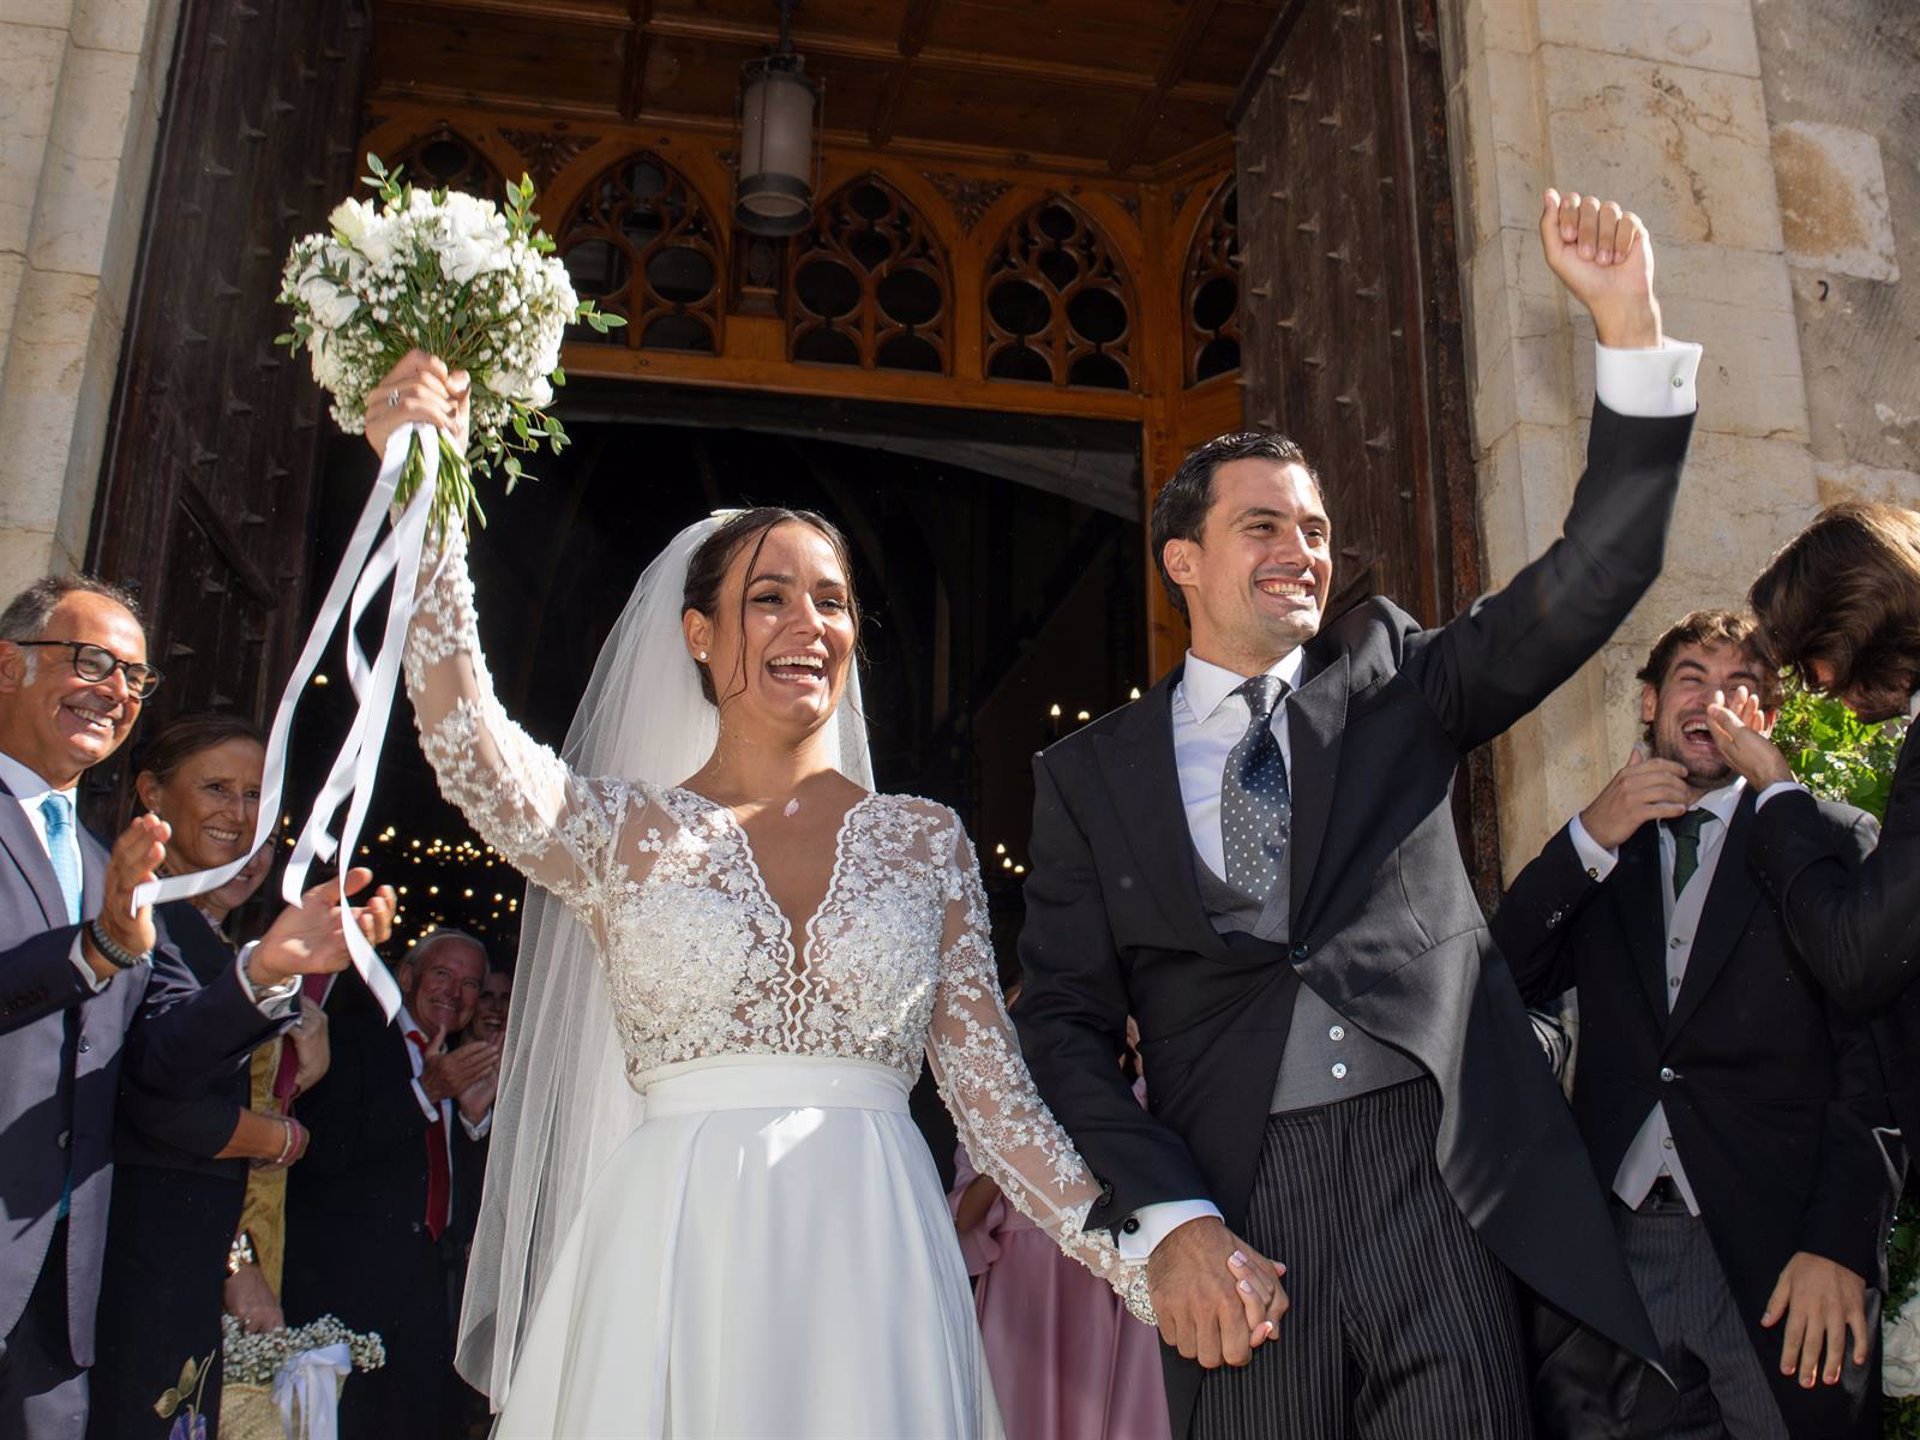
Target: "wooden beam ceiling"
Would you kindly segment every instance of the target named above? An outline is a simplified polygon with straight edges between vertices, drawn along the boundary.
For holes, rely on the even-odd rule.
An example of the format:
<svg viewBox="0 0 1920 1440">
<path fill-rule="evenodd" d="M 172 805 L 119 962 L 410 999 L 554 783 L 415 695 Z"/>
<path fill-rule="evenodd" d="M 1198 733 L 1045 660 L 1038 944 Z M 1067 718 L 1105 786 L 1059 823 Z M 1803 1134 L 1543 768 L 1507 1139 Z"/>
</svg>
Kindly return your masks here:
<svg viewBox="0 0 1920 1440">
<path fill-rule="evenodd" d="M 1258 54 L 1283 0 L 802 0 L 793 13 L 793 42 L 825 89 L 825 129 L 834 143 L 907 153 L 1036 164 L 1134 179 L 1153 179 L 1226 142 L 1247 57 Z M 374 102 L 402 99 L 566 120 L 662 124 L 715 134 L 733 128 L 741 65 L 773 47 L 779 30 L 774 0 L 376 0 Z"/>
</svg>

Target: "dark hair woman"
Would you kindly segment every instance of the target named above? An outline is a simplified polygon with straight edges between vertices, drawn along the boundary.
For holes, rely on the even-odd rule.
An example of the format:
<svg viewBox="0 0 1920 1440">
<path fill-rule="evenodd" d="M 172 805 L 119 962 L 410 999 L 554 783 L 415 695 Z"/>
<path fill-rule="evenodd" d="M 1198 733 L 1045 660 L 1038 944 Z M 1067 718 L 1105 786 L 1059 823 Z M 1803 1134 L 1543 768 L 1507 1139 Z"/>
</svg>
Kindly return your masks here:
<svg viewBox="0 0 1920 1440">
<path fill-rule="evenodd" d="M 269 1195 L 253 1193 L 249 1167 L 262 1192 L 284 1188 L 284 1169 L 304 1152 L 306 1133 L 284 1110 L 284 1099 L 317 1080 L 327 1063 L 324 1017 L 308 1003 L 295 1030 L 260 1047 L 251 1066 L 238 1067 L 195 1101 L 164 1100 L 123 1079 L 115 1144 L 115 1173 L 98 1327 L 101 1362 L 94 1370 L 89 1435 L 104 1440 L 165 1433 L 153 1403 L 176 1381 L 187 1358 L 203 1363 L 220 1349 L 222 1308 L 234 1310 L 252 1330 L 277 1327 L 280 1313 L 260 1260 L 278 1258 L 277 1222 L 243 1224 L 243 1205 L 278 1215 Z M 245 856 L 255 828 L 265 753 L 261 735 L 250 722 L 234 716 L 202 715 L 174 720 L 144 749 L 135 784 L 141 804 L 172 827 L 162 872 L 181 873 L 223 866 Z M 228 929 L 232 912 L 256 893 L 272 862 L 264 846 L 231 881 L 202 897 L 159 906 L 159 919 L 197 984 L 229 983 L 238 945 Z M 198 1401 L 211 1433 L 221 1404 L 217 1363 Z M 276 1098 L 274 1082 L 285 1067 L 291 1077 Z"/>
</svg>

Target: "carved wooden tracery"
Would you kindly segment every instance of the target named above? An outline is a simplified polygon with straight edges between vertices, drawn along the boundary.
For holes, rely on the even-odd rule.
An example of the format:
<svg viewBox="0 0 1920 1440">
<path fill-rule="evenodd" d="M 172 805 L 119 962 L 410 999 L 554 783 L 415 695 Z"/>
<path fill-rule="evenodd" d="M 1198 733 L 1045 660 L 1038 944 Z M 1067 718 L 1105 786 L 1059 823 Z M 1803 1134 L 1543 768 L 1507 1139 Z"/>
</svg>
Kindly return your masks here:
<svg viewBox="0 0 1920 1440">
<path fill-rule="evenodd" d="M 797 361 L 943 374 L 952 370 L 949 329 L 951 285 L 946 254 L 930 224 L 900 192 L 875 174 L 850 182 L 818 206 L 814 226 L 796 240 L 791 254 L 787 298 L 789 356 Z"/>
<path fill-rule="evenodd" d="M 381 157 L 390 168 L 404 167 L 403 180 L 428 188 L 461 191 L 499 202 L 504 199 L 506 180 L 495 164 L 475 145 L 448 126 L 418 137 L 395 155 Z"/>
<path fill-rule="evenodd" d="M 1054 195 L 1032 206 L 1010 226 L 988 262 L 985 280 L 986 373 L 990 379 L 1121 390 L 1134 389 L 1135 371 L 1131 345 L 1135 306 L 1131 280 L 1107 238 L 1089 217 L 1064 198 Z"/>
<path fill-rule="evenodd" d="M 1228 176 L 1203 212 L 1190 246 L 1183 272 L 1182 293 L 1186 385 L 1190 386 L 1238 370 L 1241 366 L 1240 323 L 1241 268 L 1237 223 L 1238 198 L 1236 178 Z"/>
<path fill-rule="evenodd" d="M 584 326 L 574 327 L 569 338 L 640 348 L 719 353 L 724 268 L 721 235 L 695 191 L 678 172 L 652 152 L 640 152 L 622 159 L 591 182 L 559 228 L 559 249 L 579 294 L 628 319 L 628 326 L 601 336 Z"/>
</svg>

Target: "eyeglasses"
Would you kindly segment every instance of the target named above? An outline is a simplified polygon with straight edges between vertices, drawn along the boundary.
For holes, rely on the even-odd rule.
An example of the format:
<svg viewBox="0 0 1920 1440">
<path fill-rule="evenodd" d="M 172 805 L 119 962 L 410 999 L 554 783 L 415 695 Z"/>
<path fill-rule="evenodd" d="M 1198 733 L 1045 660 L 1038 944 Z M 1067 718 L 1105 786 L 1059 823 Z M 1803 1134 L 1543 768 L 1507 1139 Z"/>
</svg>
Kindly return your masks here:
<svg viewBox="0 0 1920 1440">
<path fill-rule="evenodd" d="M 108 681 L 117 669 L 124 673 L 129 691 L 136 699 L 144 700 L 152 694 L 162 679 L 161 673 L 152 665 L 121 660 L 105 647 L 91 643 L 60 640 L 14 641 L 20 648 L 61 647 L 70 649 L 72 667 L 76 676 L 91 683 Z"/>
</svg>

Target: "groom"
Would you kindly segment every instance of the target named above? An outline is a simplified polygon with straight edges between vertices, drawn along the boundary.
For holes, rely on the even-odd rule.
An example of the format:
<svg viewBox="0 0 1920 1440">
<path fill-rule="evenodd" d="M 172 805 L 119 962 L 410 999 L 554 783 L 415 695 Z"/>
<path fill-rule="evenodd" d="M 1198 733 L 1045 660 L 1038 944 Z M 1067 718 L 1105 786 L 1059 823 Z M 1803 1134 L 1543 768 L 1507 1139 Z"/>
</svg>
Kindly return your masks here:
<svg viewBox="0 0 1920 1440">
<path fill-rule="evenodd" d="M 1610 1434 L 1643 1387 L 1642 1416 L 1667 1402 L 1663 1380 L 1639 1384 L 1660 1353 L 1619 1253 L 1598 1183 L 1473 895 L 1456 840 L 1449 791 L 1460 759 L 1531 711 L 1609 638 L 1657 574 L 1691 428 L 1699 347 L 1663 341 L 1646 229 L 1616 205 L 1546 192 L 1540 231 L 1549 266 L 1592 315 L 1599 343 L 1590 453 L 1561 539 L 1499 591 L 1436 631 L 1376 598 L 1323 626 L 1334 542 L 1318 478 L 1297 446 L 1276 434 L 1228 434 L 1191 453 L 1155 501 L 1151 537 L 1164 584 L 1192 625 L 1189 657 L 1145 696 L 1039 755 L 1018 1022 L 1034 1079 L 1104 1187 L 1086 1223 L 1112 1229 L 1124 1253 L 1145 1258 L 1164 1340 L 1175 1437 L 1420 1435 L 1425 1440 L 1520 1440 L 1534 1432 Z M 1274 1340 L 1251 1353 L 1229 1261 L 1242 1273 L 1283 1261 L 1291 1305 Z M 1117 1063 L 1129 1015 L 1137 1021 L 1152 1113 L 1138 1108 Z M 1545 1302 L 1523 1319 L 1520 1289 Z"/>
</svg>

